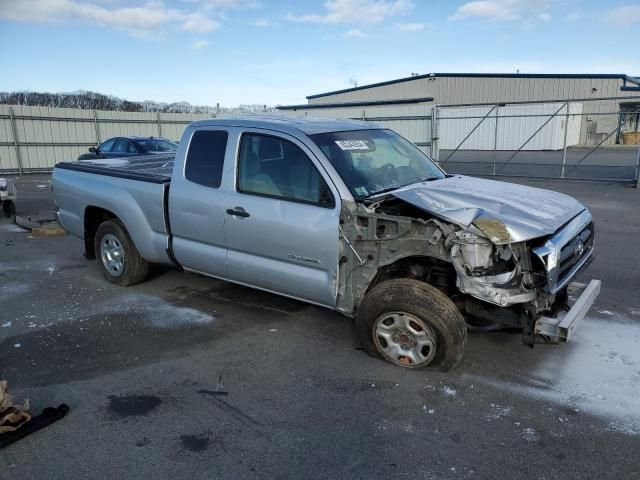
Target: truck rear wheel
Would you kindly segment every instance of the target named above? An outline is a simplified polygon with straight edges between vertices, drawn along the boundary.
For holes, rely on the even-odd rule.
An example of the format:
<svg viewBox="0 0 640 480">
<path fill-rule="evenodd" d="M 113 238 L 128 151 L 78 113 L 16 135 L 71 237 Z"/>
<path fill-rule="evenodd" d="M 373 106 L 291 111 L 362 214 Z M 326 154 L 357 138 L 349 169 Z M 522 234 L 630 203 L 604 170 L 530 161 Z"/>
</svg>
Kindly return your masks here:
<svg viewBox="0 0 640 480">
<path fill-rule="evenodd" d="M 105 278 L 112 283 L 123 286 L 133 285 L 146 279 L 149 269 L 149 263 L 141 257 L 124 226 L 119 220 L 113 219 L 100 223 L 95 236 L 95 249 L 102 272 Z"/>
<path fill-rule="evenodd" d="M 457 365 L 463 356 L 467 341 L 467 333 L 465 321 L 458 309 L 448 297 L 431 285 L 413 279 L 392 279 L 378 284 L 367 294 L 358 308 L 356 319 L 356 329 L 360 340 L 369 354 L 405 368 L 431 368 L 447 371 Z"/>
</svg>

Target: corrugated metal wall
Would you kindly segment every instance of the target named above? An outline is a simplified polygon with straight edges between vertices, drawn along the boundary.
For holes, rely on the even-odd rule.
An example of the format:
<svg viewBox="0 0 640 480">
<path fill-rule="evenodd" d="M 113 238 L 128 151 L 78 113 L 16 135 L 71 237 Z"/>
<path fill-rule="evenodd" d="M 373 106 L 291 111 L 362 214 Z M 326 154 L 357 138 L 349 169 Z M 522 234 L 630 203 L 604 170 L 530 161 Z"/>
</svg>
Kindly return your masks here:
<svg viewBox="0 0 640 480">
<path fill-rule="evenodd" d="M 621 92 L 622 80 L 617 78 L 534 78 L 522 76 L 524 78 L 478 77 L 441 77 L 419 78 L 407 81 L 309 99 L 310 104 L 414 98 L 419 97 L 433 97 L 435 102 L 439 104 L 481 103 L 572 99 L 577 98 L 623 96 L 630 92 Z"/>
<path fill-rule="evenodd" d="M 0 105 L 0 172 L 6 173 L 19 171 L 19 165 L 25 171 L 37 171 L 51 169 L 57 162 L 74 160 L 91 146 L 94 146 L 113 136 L 141 135 L 146 136 L 161 136 L 173 140 L 179 140 L 186 126 L 193 121 L 211 117 L 205 114 L 188 114 L 99 111 L 75 109 Z M 18 145 L 17 152 L 15 145 L 16 141 Z"/>
<path fill-rule="evenodd" d="M 423 97 L 432 97 L 438 105 L 507 102 L 541 101 L 592 98 L 637 96 L 640 102 L 640 92 L 621 91 L 622 78 L 563 78 L 551 77 L 547 78 L 533 77 L 443 77 L 418 78 L 391 84 L 340 93 L 309 99 L 310 104 L 389 100 Z M 620 109 L 621 100 L 584 102 L 583 113 L 579 144 L 596 144 L 604 138 L 609 127 L 617 125 L 617 113 Z M 614 135 L 607 143 L 612 143 L 616 140 Z"/>
</svg>

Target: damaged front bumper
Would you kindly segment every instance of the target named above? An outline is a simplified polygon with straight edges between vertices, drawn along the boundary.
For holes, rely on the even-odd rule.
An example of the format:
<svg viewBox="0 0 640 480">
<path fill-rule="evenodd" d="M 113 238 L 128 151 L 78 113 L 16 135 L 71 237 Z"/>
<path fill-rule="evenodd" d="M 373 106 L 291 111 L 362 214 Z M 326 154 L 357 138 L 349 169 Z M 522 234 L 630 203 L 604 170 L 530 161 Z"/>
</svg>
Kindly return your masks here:
<svg viewBox="0 0 640 480">
<path fill-rule="evenodd" d="M 541 343 L 553 343 L 568 342 L 576 328 L 580 320 L 584 318 L 600 292 L 601 280 L 592 280 L 587 284 L 573 282 L 568 285 L 567 292 L 570 297 L 577 297 L 575 302 L 567 312 L 559 312 L 555 318 L 544 316 L 539 317 L 535 324 L 535 329 L 536 339 L 541 341 Z"/>
</svg>

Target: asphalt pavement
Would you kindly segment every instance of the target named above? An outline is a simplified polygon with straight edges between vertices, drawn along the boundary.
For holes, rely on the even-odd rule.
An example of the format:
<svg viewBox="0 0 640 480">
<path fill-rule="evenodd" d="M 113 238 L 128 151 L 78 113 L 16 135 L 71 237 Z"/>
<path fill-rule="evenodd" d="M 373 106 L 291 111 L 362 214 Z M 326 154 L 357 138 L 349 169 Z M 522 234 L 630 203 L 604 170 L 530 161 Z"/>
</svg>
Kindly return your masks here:
<svg viewBox="0 0 640 480">
<path fill-rule="evenodd" d="M 29 397 L 33 413 L 64 402 L 71 407 L 68 416 L 0 451 L 0 479 L 111 478 L 347 478 L 488 478 L 531 479 L 640 478 L 640 256 L 636 253 L 640 234 L 639 191 L 619 184 L 517 180 L 574 195 L 591 209 L 597 225 L 597 258 L 581 278 L 603 280 L 602 294 L 567 345 L 523 347 L 518 333 L 470 334 L 467 352 L 460 366 L 448 373 L 404 370 L 369 357 L 355 343 L 352 321 L 332 311 L 192 274 L 158 268 L 148 282 L 127 289 L 104 281 L 96 263 L 84 260 L 81 241 L 70 236 L 38 237 L 4 220 L 0 225 L 0 379 L 7 379 L 17 401 Z M 46 219 L 52 213 L 48 176 L 28 176 L 21 180 L 17 214 Z"/>
</svg>

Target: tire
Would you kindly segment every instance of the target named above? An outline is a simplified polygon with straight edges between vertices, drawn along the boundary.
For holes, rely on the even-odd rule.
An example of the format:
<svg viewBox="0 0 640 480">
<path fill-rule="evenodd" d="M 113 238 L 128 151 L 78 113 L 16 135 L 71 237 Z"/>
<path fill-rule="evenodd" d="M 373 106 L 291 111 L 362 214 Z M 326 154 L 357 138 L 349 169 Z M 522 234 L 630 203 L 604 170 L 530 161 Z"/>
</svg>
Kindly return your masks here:
<svg viewBox="0 0 640 480">
<path fill-rule="evenodd" d="M 134 285 L 143 281 L 147 278 L 149 270 L 149 263 L 141 257 L 124 226 L 118 219 L 104 221 L 99 225 L 95 237 L 95 250 L 97 259 L 104 277 L 110 282 L 122 286 Z"/>
<path fill-rule="evenodd" d="M 13 219 L 15 223 L 15 215 L 16 217 L 15 207 L 14 203 L 10 200 L 6 200 L 2 202 L 2 210 L 5 217 Z"/>
<path fill-rule="evenodd" d="M 467 341 L 467 332 L 465 320 L 453 302 L 439 290 L 429 284 L 411 279 L 392 279 L 381 283 L 372 288 L 366 295 L 358 308 L 356 318 L 356 331 L 360 341 L 369 354 L 405 368 L 426 368 L 447 371 L 456 366 L 461 360 L 465 350 Z"/>
</svg>

